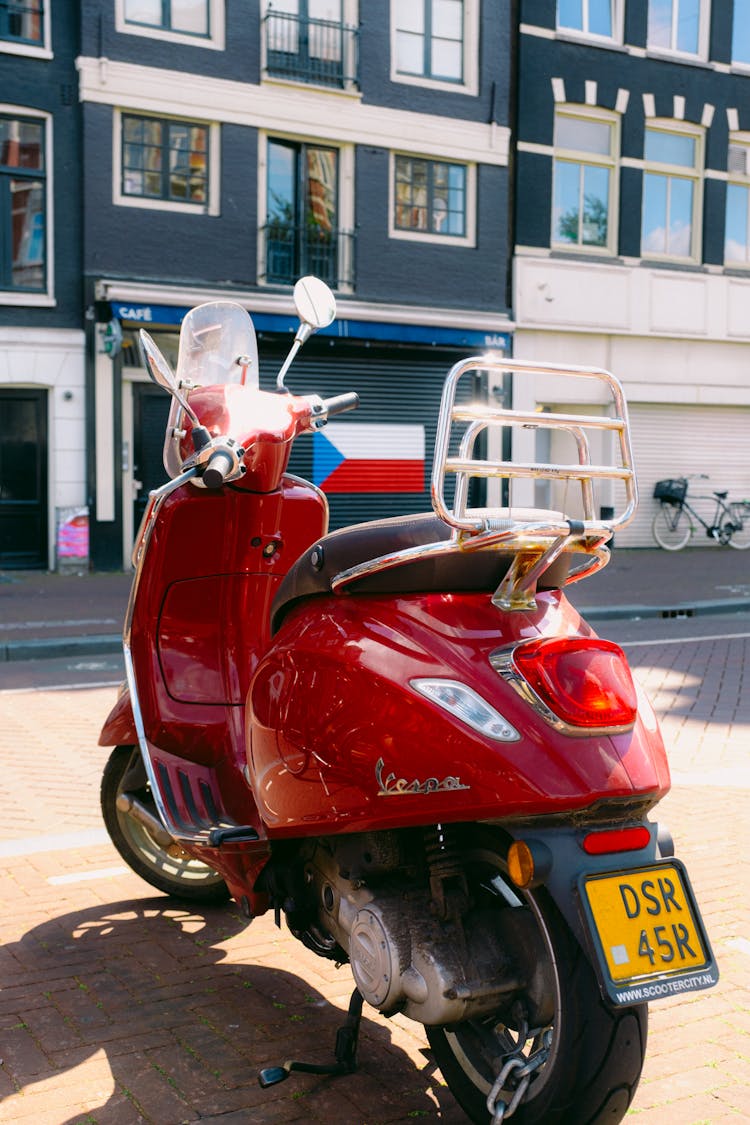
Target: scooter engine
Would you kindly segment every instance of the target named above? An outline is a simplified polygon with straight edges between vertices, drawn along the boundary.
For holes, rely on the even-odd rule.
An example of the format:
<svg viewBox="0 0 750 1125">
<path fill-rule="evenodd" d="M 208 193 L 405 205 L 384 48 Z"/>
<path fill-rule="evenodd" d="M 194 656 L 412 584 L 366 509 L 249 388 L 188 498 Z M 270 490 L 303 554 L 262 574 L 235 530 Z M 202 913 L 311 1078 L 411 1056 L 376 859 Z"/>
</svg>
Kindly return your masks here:
<svg viewBox="0 0 750 1125">
<path fill-rule="evenodd" d="M 426 878 L 409 880 L 401 870 L 379 871 L 378 877 L 365 880 L 351 873 L 366 864 L 341 863 L 341 856 L 318 847 L 306 866 L 306 883 L 318 902 L 318 922 L 348 954 L 357 988 L 368 1003 L 387 1015 L 400 1012 L 427 1026 L 441 1026 L 509 1008 L 521 991 L 527 1008 L 530 999 L 536 1015 L 544 1015 L 546 987 L 537 978 L 533 921 L 524 908 L 503 911 L 470 909 L 462 916 L 448 919 L 438 917 Z M 347 848 L 350 858 L 354 840 L 349 838 Z M 362 856 L 371 857 L 372 847 L 365 848 Z"/>
</svg>

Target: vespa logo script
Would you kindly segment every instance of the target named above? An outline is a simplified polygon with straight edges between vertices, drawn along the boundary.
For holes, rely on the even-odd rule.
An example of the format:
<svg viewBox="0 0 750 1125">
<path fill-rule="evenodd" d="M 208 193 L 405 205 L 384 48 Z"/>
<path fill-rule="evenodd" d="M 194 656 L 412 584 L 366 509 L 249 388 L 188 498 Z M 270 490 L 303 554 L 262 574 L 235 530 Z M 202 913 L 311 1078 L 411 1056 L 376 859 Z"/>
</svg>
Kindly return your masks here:
<svg viewBox="0 0 750 1125">
<path fill-rule="evenodd" d="M 417 779 L 410 781 L 404 778 L 397 778 L 393 771 L 384 777 L 383 772 L 385 765 L 384 761 L 381 757 L 376 764 L 375 772 L 379 786 L 378 796 L 384 796 L 414 794 L 429 794 L 442 791 L 466 790 L 471 787 L 463 784 L 459 777 L 449 775 L 440 780 L 434 776 L 421 781 Z"/>
</svg>

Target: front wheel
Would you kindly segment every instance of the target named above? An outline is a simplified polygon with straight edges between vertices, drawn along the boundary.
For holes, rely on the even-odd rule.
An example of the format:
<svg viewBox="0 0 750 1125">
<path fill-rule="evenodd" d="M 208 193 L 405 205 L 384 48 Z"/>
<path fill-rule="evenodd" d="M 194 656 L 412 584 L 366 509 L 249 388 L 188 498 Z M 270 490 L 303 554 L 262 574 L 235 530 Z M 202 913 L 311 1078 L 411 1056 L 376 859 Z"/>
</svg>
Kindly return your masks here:
<svg viewBox="0 0 750 1125">
<path fill-rule="evenodd" d="M 652 531 L 654 539 L 661 548 L 670 551 L 677 551 L 683 548 L 689 540 L 692 532 L 690 520 L 684 509 L 672 505 L 662 504 L 654 517 L 652 525 Z"/>
<path fill-rule="evenodd" d="M 555 990 L 553 1022 L 545 1028 L 532 1029 L 524 1040 L 516 1027 L 508 1026 L 491 1016 L 446 1027 L 426 1029 L 436 1060 L 453 1095 L 473 1122 L 486 1125 L 492 1120 L 486 1101 L 507 1059 L 514 1055 L 522 1061 L 536 1058 L 547 1048 L 545 1060 L 532 1075 L 527 1090 L 511 1117 L 515 1125 L 613 1125 L 625 1116 L 640 1078 L 647 1040 L 647 1006 L 612 1009 L 603 999 L 590 964 L 549 895 L 542 889 L 526 893 L 524 903 L 533 913 L 549 962 Z M 480 895 L 492 886 L 492 879 L 504 874 L 504 863 L 491 844 L 479 843 L 470 855 L 473 886 Z M 499 1096 L 508 1108 L 514 1093 L 511 1081 Z"/>
<path fill-rule="evenodd" d="M 111 839 L 123 859 L 131 869 L 148 883 L 167 894 L 185 901 L 204 904 L 219 904 L 229 900 L 229 892 L 221 876 L 210 867 L 183 852 L 177 844 L 167 849 L 158 842 L 145 825 L 117 807 L 117 797 L 126 790 L 140 798 L 147 806 L 153 802 L 138 748 L 130 746 L 119 746 L 113 751 L 105 766 L 101 787 L 101 805 L 104 822 Z"/>
</svg>

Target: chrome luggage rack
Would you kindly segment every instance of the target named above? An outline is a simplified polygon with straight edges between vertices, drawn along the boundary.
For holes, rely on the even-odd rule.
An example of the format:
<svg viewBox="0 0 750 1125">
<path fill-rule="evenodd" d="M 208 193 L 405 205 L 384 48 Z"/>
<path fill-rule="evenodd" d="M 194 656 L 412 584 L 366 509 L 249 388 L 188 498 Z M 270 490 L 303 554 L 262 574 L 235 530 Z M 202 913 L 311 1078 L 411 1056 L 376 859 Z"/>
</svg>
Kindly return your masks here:
<svg viewBox="0 0 750 1125">
<path fill-rule="evenodd" d="M 538 581 L 545 571 L 564 553 L 587 556 L 583 564 L 565 575 L 564 584 L 577 581 L 601 569 L 610 559 L 606 545 L 616 530 L 632 521 L 638 501 L 625 398 L 617 377 L 602 369 L 533 363 L 489 355 L 469 358 L 454 365 L 445 381 L 437 427 L 431 487 L 432 505 L 437 516 L 452 530 L 444 542 L 420 545 L 369 560 L 337 575 L 331 585 L 337 590 L 369 574 L 420 559 L 458 551 L 464 553 L 494 549 L 512 553 L 511 564 L 491 600 L 502 609 L 533 609 Z M 518 410 L 483 403 L 457 404 L 457 386 L 465 375 L 481 372 L 524 378 L 564 376 L 600 382 L 609 393 L 609 402 L 601 414 L 582 415 Z M 484 433 L 501 448 L 505 427 L 544 428 L 568 431 L 575 441 L 577 460 L 568 463 L 520 462 L 476 457 L 477 439 Z M 568 516 L 565 512 L 516 507 L 512 503 L 512 481 L 521 478 L 543 479 L 580 485 L 582 519 Z M 508 480 L 509 507 L 468 508 L 469 484 L 472 478 Z M 595 514 L 593 481 L 614 480 L 623 483 L 625 498 L 622 510 L 605 519 Z M 618 438 L 612 464 L 592 464 L 589 437 L 590 431 L 609 431 Z M 447 477 L 456 477 L 453 505 L 445 499 Z"/>
</svg>

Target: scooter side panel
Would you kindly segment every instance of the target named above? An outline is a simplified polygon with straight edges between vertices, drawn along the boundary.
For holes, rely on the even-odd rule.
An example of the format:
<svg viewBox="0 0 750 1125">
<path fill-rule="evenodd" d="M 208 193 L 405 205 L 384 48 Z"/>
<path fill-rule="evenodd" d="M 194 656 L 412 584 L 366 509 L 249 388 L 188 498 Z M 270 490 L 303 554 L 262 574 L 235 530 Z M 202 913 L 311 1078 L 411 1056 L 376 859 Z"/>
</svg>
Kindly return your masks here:
<svg viewBox="0 0 750 1125">
<path fill-rule="evenodd" d="M 227 707 L 242 707 L 253 668 L 269 642 L 268 607 L 278 585 L 293 561 L 324 531 L 328 512 L 317 491 L 287 477 L 282 490 L 263 495 L 226 487 L 216 493 L 187 484 L 166 499 L 153 532 L 135 604 L 131 632 L 131 649 L 147 739 L 171 753 L 204 764 L 213 764 L 227 752 L 229 740 Z"/>
<path fill-rule="evenodd" d="M 510 818 L 555 814 L 571 816 L 600 800 L 645 795 L 655 802 L 670 786 L 659 730 L 648 730 L 640 719 L 627 736 L 563 736 L 544 722 L 491 667 L 488 654 L 499 647 L 536 635 L 593 635 L 560 592 L 540 594 L 537 612 L 500 613 L 486 595 L 431 594 L 402 597 L 348 597 L 312 599 L 291 613 L 254 676 L 248 703 L 248 754 L 256 799 L 270 835 L 335 832 L 464 820 Z M 442 677 L 468 684 L 503 715 L 521 736 L 515 742 L 497 742 L 478 733 L 417 693 L 408 681 L 418 677 Z"/>
</svg>

